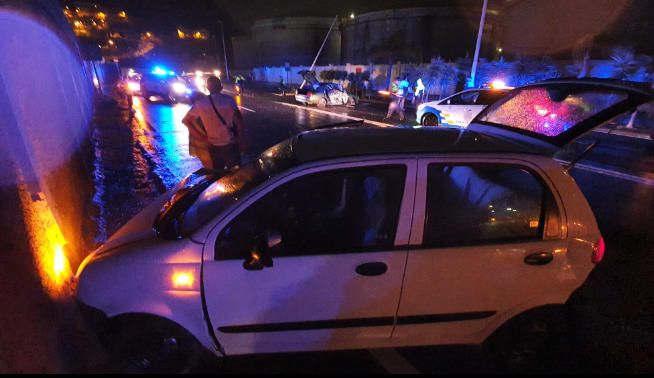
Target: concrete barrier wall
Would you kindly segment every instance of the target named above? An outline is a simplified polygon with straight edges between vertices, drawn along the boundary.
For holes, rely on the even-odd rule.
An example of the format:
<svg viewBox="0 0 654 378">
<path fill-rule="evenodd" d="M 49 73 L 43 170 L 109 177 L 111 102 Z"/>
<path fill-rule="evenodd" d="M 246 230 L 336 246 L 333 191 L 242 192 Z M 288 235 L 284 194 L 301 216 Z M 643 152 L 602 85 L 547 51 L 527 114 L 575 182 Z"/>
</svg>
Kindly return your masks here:
<svg viewBox="0 0 654 378">
<path fill-rule="evenodd" d="M 85 214 L 91 189 L 88 173 L 92 159 L 87 149 L 93 102 L 93 88 L 88 75 L 80 59 L 76 44 L 58 2 L 45 0 L 11 1 L 2 0 L 0 4 L 0 89 L 0 102 L 1 126 L 6 137 L 0 140 L 0 148 L 4 151 L 3 155 L 27 182 L 29 190 L 35 200 L 42 197 L 46 200 L 66 239 L 71 265 L 76 266 L 85 253 L 93 232 L 83 232 L 88 226 Z M 10 182 L 0 182 L 0 185 L 14 185 Z"/>
</svg>

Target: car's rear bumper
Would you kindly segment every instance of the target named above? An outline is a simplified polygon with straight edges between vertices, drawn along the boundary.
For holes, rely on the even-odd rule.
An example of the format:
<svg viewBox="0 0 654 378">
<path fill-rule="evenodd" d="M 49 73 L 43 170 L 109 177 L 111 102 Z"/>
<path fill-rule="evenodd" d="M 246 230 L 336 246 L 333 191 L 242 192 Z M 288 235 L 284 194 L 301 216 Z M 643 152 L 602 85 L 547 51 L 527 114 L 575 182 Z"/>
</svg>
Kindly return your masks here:
<svg viewBox="0 0 654 378">
<path fill-rule="evenodd" d="M 302 103 L 311 103 L 311 97 L 307 96 L 308 95 L 296 94 L 295 97 L 296 101 Z"/>
</svg>

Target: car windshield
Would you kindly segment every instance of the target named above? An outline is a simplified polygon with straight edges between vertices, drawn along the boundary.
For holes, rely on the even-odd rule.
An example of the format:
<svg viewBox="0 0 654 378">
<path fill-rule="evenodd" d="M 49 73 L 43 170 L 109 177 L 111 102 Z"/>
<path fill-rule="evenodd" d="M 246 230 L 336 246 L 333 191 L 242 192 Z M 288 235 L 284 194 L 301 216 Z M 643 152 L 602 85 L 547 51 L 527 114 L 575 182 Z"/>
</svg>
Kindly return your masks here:
<svg viewBox="0 0 654 378">
<path fill-rule="evenodd" d="M 295 159 L 292 149 L 291 140 L 281 143 L 265 151 L 254 161 L 233 173 L 225 176 L 214 182 L 206 188 L 188 208 L 184 215 L 180 230 L 181 236 L 186 236 L 192 233 L 242 198 L 251 190 L 273 177 L 289 168 L 295 164 Z"/>
</svg>

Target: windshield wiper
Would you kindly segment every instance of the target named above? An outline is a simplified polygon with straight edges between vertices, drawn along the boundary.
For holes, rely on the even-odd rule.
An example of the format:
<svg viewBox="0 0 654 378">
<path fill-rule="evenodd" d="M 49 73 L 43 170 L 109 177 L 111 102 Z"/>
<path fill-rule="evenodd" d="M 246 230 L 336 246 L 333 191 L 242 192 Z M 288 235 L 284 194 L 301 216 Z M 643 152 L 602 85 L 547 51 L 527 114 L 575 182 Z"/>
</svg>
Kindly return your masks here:
<svg viewBox="0 0 654 378">
<path fill-rule="evenodd" d="M 319 126 L 311 129 L 309 130 L 316 130 L 333 128 L 342 127 L 350 125 L 354 126 L 355 125 L 363 125 L 366 121 L 362 119 L 360 120 L 355 120 L 337 123 Z"/>
<path fill-rule="evenodd" d="M 178 240 L 184 237 L 181 230 L 182 223 L 185 213 L 197 199 L 204 190 L 221 177 L 209 170 L 201 169 L 186 177 L 180 184 L 178 189 L 164 205 L 155 220 L 153 227 L 158 237 L 167 240 Z"/>
</svg>

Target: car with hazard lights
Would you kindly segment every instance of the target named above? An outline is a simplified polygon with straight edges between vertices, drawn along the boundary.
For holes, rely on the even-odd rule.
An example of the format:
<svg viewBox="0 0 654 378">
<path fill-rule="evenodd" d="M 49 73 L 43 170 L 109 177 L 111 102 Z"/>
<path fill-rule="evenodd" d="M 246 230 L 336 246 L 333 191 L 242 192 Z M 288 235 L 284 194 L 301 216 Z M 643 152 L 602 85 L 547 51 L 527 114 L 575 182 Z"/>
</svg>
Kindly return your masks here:
<svg viewBox="0 0 654 378">
<path fill-rule="evenodd" d="M 464 90 L 444 99 L 421 104 L 417 107 L 416 114 L 416 122 L 423 126 L 438 126 L 465 127 L 482 111 L 489 105 L 501 98 L 509 92 L 511 88 L 501 87 L 503 88 L 488 88 Z"/>
<path fill-rule="evenodd" d="M 250 163 L 220 178 L 202 170 L 194 173 L 135 217 L 83 262 L 76 275 L 76 298 L 90 319 L 95 319 L 115 356 L 132 369 L 145 372 L 182 371 L 192 366 L 199 351 L 210 351 L 219 357 L 250 354 L 382 348 L 455 344 L 480 344 L 511 369 L 515 361 L 541 360 L 557 349 L 547 342 L 565 343 L 566 302 L 603 259 L 606 247 L 591 207 L 568 172 L 574 164 L 556 159 L 560 150 L 601 124 L 654 98 L 651 90 L 632 83 L 584 79 L 556 79 L 516 89 L 484 110 L 467 128 L 381 128 L 343 125 L 304 132 L 270 148 Z"/>
<path fill-rule="evenodd" d="M 341 84 L 328 82 L 322 82 L 318 81 L 313 71 L 302 71 L 300 73 L 304 79 L 303 83 L 296 91 L 295 100 L 304 105 L 315 105 L 322 109 L 328 106 L 344 105 L 355 106 L 358 102 L 358 97 L 348 92 Z"/>
</svg>

